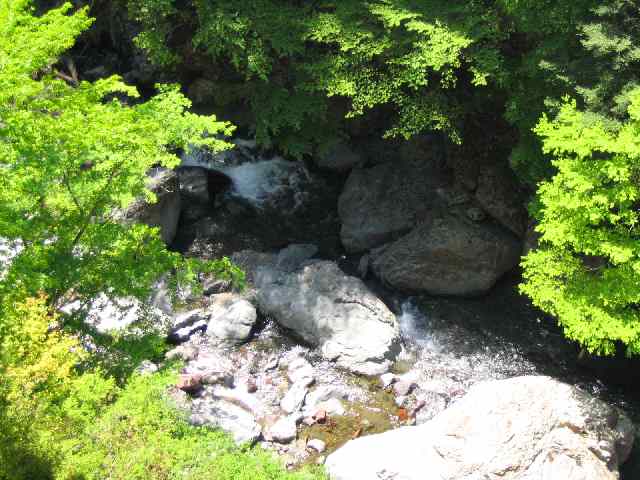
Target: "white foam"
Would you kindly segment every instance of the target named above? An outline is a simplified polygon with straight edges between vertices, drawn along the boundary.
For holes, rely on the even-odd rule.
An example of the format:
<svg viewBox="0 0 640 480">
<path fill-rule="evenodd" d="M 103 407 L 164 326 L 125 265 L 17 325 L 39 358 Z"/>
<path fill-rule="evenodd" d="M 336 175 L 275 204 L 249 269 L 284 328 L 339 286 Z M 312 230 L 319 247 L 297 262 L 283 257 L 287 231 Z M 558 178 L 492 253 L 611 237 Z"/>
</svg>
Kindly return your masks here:
<svg viewBox="0 0 640 480">
<path fill-rule="evenodd" d="M 401 334 L 405 342 L 411 346 L 423 350 L 428 350 L 434 352 L 438 352 L 442 350 L 442 346 L 430 332 L 428 319 L 424 315 L 411 300 L 405 300 L 401 307 L 401 313 L 398 318 Z"/>
<path fill-rule="evenodd" d="M 295 208 L 301 205 L 306 199 L 305 183 L 311 181 L 309 173 L 301 162 L 291 162 L 277 156 L 268 158 L 256 153 L 256 142 L 252 140 L 234 139 L 235 148 L 214 155 L 203 149 L 196 148 L 182 157 L 181 167 L 199 167 L 224 173 L 232 180 L 232 195 L 245 199 L 255 206 L 260 207 L 271 201 L 275 205 L 279 200 L 290 199 L 287 203 Z"/>
<path fill-rule="evenodd" d="M 269 160 L 263 160 L 219 169 L 233 181 L 233 194 L 247 200 L 258 207 L 271 199 L 282 195 L 291 194 L 297 199 L 296 195 L 299 191 L 300 183 L 306 179 L 302 165 L 277 157 Z"/>
</svg>

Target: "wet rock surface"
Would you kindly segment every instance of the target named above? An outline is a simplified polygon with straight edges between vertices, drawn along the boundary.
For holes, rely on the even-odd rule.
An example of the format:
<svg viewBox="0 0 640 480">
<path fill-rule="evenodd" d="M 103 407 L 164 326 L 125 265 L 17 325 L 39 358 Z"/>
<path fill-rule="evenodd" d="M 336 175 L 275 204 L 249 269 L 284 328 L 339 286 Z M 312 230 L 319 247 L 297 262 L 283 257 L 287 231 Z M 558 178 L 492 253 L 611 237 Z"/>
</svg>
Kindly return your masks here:
<svg viewBox="0 0 640 480">
<path fill-rule="evenodd" d="M 175 243 L 176 248 L 188 255 L 206 258 L 214 258 L 248 249 L 263 251 L 281 248 L 292 243 L 314 243 L 326 254 L 335 255 L 340 251 L 339 224 L 336 204 L 341 184 L 330 181 L 321 173 L 310 171 L 303 162 L 290 161 L 258 150 L 254 141 L 235 140 L 235 148 L 215 155 L 203 150 L 197 150 L 184 157 L 180 171 L 186 180 L 182 182 L 184 197 L 193 199 L 183 209 L 179 233 Z M 229 184 L 222 184 L 214 178 L 227 179 Z"/>
<path fill-rule="evenodd" d="M 182 404 L 193 424 L 215 426 L 226 430 L 239 442 L 256 442 L 282 456 L 284 462 L 291 466 L 319 462 L 354 438 L 366 437 L 404 426 L 424 425 L 456 406 L 478 383 L 527 375 L 552 375 L 621 407 L 629 407 L 626 400 L 587 374 L 580 374 L 575 352 L 549 321 L 536 321 L 536 312 L 512 294 L 514 284 L 506 283 L 489 299 L 446 299 L 418 297 L 408 300 L 395 296 L 385 297 L 397 319 L 402 347 L 389 372 L 370 377 L 354 375 L 326 357 L 319 348 L 300 344 L 300 337 L 285 329 L 258 308 L 258 319 L 245 343 L 227 343 L 201 329 L 194 329 L 167 357 L 183 358 L 186 363 L 177 386 L 183 389 Z M 250 288 L 239 297 L 234 294 L 225 296 L 256 303 L 261 268 L 277 269 L 278 259 L 287 258 L 285 277 L 321 262 L 312 258 L 313 248 L 289 248 L 286 255 L 244 252 L 236 257 L 244 260 L 250 279 Z M 211 311 L 204 300 L 205 305 L 175 317 L 197 322 L 200 314 Z"/>
<path fill-rule="evenodd" d="M 375 392 L 352 375 L 338 368 L 315 351 L 298 345 L 274 322 L 267 322 L 249 342 L 240 347 L 225 346 L 206 333 L 197 332 L 186 342 L 176 348 L 181 352 L 198 352 L 183 356 L 187 361 L 176 386 L 189 394 L 182 407 L 188 411 L 191 423 L 219 427 L 229 432 L 238 443 L 260 441 L 263 446 L 286 455 L 293 464 L 315 460 L 327 447 L 327 441 L 320 438 L 308 448 L 306 441 L 310 434 L 306 430 L 316 427 L 327 430 L 323 435 L 327 438 L 345 422 L 348 433 L 341 435 L 338 442 L 333 444 L 333 449 L 356 433 L 361 420 L 358 411 L 370 408 L 373 416 L 385 426 L 373 425 L 374 431 L 384 431 L 398 419 L 380 407 Z"/>
</svg>

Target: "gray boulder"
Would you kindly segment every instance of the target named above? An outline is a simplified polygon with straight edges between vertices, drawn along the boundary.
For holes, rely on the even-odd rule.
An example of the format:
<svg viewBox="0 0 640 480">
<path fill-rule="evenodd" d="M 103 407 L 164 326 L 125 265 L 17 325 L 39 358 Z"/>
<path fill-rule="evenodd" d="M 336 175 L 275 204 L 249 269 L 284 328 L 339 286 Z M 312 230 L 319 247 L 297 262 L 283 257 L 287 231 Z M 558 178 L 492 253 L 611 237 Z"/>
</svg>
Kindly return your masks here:
<svg viewBox="0 0 640 480">
<path fill-rule="evenodd" d="M 312 244 L 292 244 L 280 251 L 277 256 L 276 263 L 277 268 L 284 271 L 295 271 L 306 261 L 318 253 L 318 247 Z"/>
<path fill-rule="evenodd" d="M 231 179 L 222 172 L 205 168 L 201 166 L 186 165 L 177 169 L 181 196 L 183 200 L 182 205 L 182 214 L 186 222 L 194 222 L 212 214 L 214 208 L 219 202 L 220 195 L 229 189 L 231 185 Z"/>
<path fill-rule="evenodd" d="M 327 459 L 326 466 L 332 480 L 376 480 L 383 479 L 421 480 L 425 479 L 460 480 L 493 479 L 512 480 L 570 479 L 575 480 L 615 480 L 619 478 L 618 467 L 629 456 L 634 436 L 634 429 L 629 419 L 615 409 L 583 392 L 547 377 L 520 377 L 507 380 L 487 382 L 474 386 L 465 397 L 424 425 L 407 427 L 350 441 Z"/>
<path fill-rule="evenodd" d="M 341 239 L 345 248 L 352 253 L 365 251 L 401 237 L 428 215 L 442 203 L 444 190 L 448 184 L 446 176 L 426 160 L 421 162 L 400 161 L 378 165 L 368 169 L 356 169 L 352 171 L 339 198 L 338 211 L 342 223 L 341 232 Z"/>
<path fill-rule="evenodd" d="M 226 343 L 237 345 L 242 343 L 248 339 L 257 320 L 257 313 L 255 307 L 247 300 L 234 294 L 228 293 L 225 293 L 211 296 L 211 305 L 208 311 L 211 314 L 207 330 L 208 335 Z"/>
<path fill-rule="evenodd" d="M 328 147 L 316 157 L 316 164 L 320 167 L 329 170 L 340 172 L 345 172 L 350 170 L 362 162 L 361 156 L 357 153 L 348 145 L 342 142 L 336 142 Z"/>
<path fill-rule="evenodd" d="M 528 217 L 524 205 L 523 199 L 517 185 L 517 181 L 512 171 L 507 167 L 492 166 L 483 168 L 478 178 L 478 186 L 475 194 L 475 198 L 485 211 L 494 218 L 503 226 L 519 237 L 524 237 L 526 230 Z"/>
<path fill-rule="evenodd" d="M 189 420 L 192 425 L 199 426 L 208 425 L 217 427 L 229 433 L 237 444 L 253 443 L 261 436 L 262 429 L 252 414 L 242 407 L 226 401 L 222 400 L 210 405 L 207 412 L 192 414 Z"/>
<path fill-rule="evenodd" d="M 296 272 L 284 272 L 275 268 L 264 267 L 255 274 L 256 298 L 259 308 L 263 313 L 273 316 L 278 323 L 292 330 L 308 343 L 318 347 L 325 358 L 336 361 L 338 365 L 354 372 L 371 375 L 380 374 L 388 370 L 397 353 L 399 342 L 399 328 L 394 314 L 358 279 L 342 272 L 335 263 L 326 260 L 306 265 Z"/>
<path fill-rule="evenodd" d="M 443 215 L 434 219 L 423 222 L 411 232 L 399 240 L 372 252 L 371 270 L 384 282 L 395 289 L 407 291 L 422 292 L 438 295 L 478 295 L 487 292 L 503 274 L 515 267 L 519 261 L 521 249 L 520 243 L 514 236 L 497 226 L 490 224 L 479 224 L 467 219 L 449 215 Z"/>
<path fill-rule="evenodd" d="M 183 197 L 189 200 L 189 203 L 193 203 L 210 204 L 210 197 L 208 187 L 208 177 L 207 170 L 202 167 L 194 167 L 190 166 L 177 169 L 177 173 L 179 181 L 180 191 Z"/>
<path fill-rule="evenodd" d="M 156 203 L 150 203 L 143 199 L 138 199 L 123 212 L 120 216 L 124 222 L 136 222 L 159 228 L 162 239 L 168 245 L 172 243 L 176 235 L 178 223 L 180 217 L 181 203 L 177 175 L 174 171 L 163 168 L 154 168 L 148 173 L 147 188 L 155 194 L 157 199 Z"/>
<path fill-rule="evenodd" d="M 292 442 L 296 438 L 297 432 L 296 418 L 293 416 L 287 416 L 279 419 L 269 430 L 268 434 L 274 442 L 285 444 Z"/>
<path fill-rule="evenodd" d="M 292 385 L 280 402 L 280 406 L 282 410 L 289 414 L 294 413 L 300 410 L 304 404 L 308 391 L 307 384 L 303 381 L 298 381 Z"/>
<path fill-rule="evenodd" d="M 303 357 L 298 357 L 289 363 L 287 371 L 287 376 L 290 382 L 295 384 L 297 382 L 303 383 L 307 387 L 313 384 L 315 380 L 315 371 L 312 365 Z"/>
</svg>

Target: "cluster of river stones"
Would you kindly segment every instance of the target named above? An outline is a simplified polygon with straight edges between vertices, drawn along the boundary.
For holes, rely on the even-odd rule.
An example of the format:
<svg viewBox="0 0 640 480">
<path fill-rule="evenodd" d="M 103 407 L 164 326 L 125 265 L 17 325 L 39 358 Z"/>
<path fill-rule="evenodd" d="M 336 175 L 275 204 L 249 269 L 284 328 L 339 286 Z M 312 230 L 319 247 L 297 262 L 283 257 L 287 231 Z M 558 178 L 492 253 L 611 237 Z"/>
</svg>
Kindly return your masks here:
<svg viewBox="0 0 640 480">
<path fill-rule="evenodd" d="M 276 254 L 241 251 L 233 259 L 248 272 L 249 288 L 234 293 L 215 283 L 189 310 L 174 314 L 167 340 L 175 346 L 167 354 L 167 360 L 179 358 L 186 362 L 178 382 L 169 393 L 194 425 L 218 427 L 230 433 L 238 443 L 255 442 L 280 454 L 291 468 L 307 463 L 324 463 L 332 478 L 342 480 L 443 478 L 448 479 L 504 478 L 509 479 L 565 478 L 576 479 L 618 479 L 618 466 L 629 456 L 634 438 L 634 425 L 621 411 L 573 387 L 546 376 L 526 376 L 475 383 L 474 379 L 431 373 L 419 367 L 397 369 L 411 347 L 403 337 L 397 316 L 359 279 L 342 272 L 334 262 L 313 258 L 316 249 L 311 245 L 293 245 Z M 152 372 L 158 367 L 148 362 L 140 366 L 142 372 Z"/>
<path fill-rule="evenodd" d="M 189 255 L 212 257 L 234 252 L 232 260 L 247 273 L 248 289 L 232 292 L 226 283 L 204 279 L 205 296 L 189 300 L 192 308 L 176 313 L 166 304 L 171 326 L 167 339 L 174 345 L 166 360 L 181 358 L 186 364 L 171 394 L 195 425 L 210 425 L 228 431 L 238 443 L 256 442 L 283 455 L 290 467 L 320 461 L 335 480 L 488 479 L 618 479 L 618 468 L 630 454 L 635 434 L 632 422 L 616 408 L 572 386 L 538 374 L 534 366 L 497 372 L 490 361 L 473 366 L 473 356 L 449 356 L 443 351 L 412 358 L 413 329 L 401 328 L 402 312 L 392 310 L 362 281 L 371 275 L 391 289 L 439 295 L 480 295 L 490 290 L 504 273 L 516 266 L 527 236 L 527 218 L 507 171 L 488 164 L 471 173 L 447 170 L 435 150 L 401 153 L 395 162 L 368 160 L 339 145 L 317 159 L 318 167 L 349 176 L 333 198 L 313 197 L 315 193 L 333 190 L 299 164 L 257 157 L 252 143 L 239 142 L 235 150 L 222 156 L 188 158 L 177 172 L 158 170 L 149 179 L 160 201 L 154 205 L 135 204 L 122 218 L 160 226 L 164 239 Z M 340 251 L 359 259 L 356 275 L 349 275 L 330 257 Z M 158 366 L 145 361 L 140 372 L 153 372 Z M 334 228 L 339 247 L 330 247 Z M 312 238 L 318 246 L 298 241 Z"/>
</svg>

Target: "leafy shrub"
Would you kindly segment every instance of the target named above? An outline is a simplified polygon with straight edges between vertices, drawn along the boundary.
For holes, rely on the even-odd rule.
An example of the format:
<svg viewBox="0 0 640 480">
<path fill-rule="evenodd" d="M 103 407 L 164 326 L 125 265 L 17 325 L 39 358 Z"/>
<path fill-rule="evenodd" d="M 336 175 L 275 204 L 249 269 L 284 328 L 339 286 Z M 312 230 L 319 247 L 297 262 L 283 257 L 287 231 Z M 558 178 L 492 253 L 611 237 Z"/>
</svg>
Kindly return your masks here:
<svg viewBox="0 0 640 480">
<path fill-rule="evenodd" d="M 555 119 L 543 118 L 536 130 L 543 140 L 545 151 L 553 156 L 557 173 L 552 179 L 541 184 L 538 191 L 539 207 L 535 213 L 539 223 L 537 229 L 542 235 L 539 248 L 527 255 L 523 262 L 525 281 L 521 288 L 541 308 L 557 317 L 567 336 L 585 346 L 591 353 L 610 354 L 615 353 L 617 341 L 625 344 L 629 354 L 640 354 L 640 289 L 638 285 L 640 270 L 640 236 L 638 232 L 640 217 L 640 97 L 640 89 L 630 93 L 629 120 L 620 127 L 613 129 L 599 118 L 578 109 L 575 101 L 565 103 Z"/>
<path fill-rule="evenodd" d="M 75 38 L 92 23 L 85 8 L 68 15 L 70 4 L 49 11 L 38 17 L 34 16 L 27 0 L 0 3 L 0 138 L 0 237 L 23 240 L 25 247 L 15 259 L 0 286 L 0 295 L 29 297 L 44 292 L 54 307 L 71 297 L 87 302 L 101 292 L 114 296 L 132 296 L 143 299 L 148 296 L 154 282 L 164 273 L 175 271 L 179 280 L 190 282 L 198 271 L 212 271 L 241 282 L 242 274 L 227 261 L 209 262 L 183 259 L 179 254 L 167 251 L 156 229 L 143 225 L 125 226 L 114 218 L 114 210 L 127 207 L 135 198 L 144 196 L 152 202 L 155 196 L 145 186 L 146 173 L 153 166 L 175 167 L 179 162 L 177 151 L 202 144 L 219 150 L 229 146 L 217 136 L 229 134 L 233 127 L 210 116 L 201 116 L 187 112 L 190 102 L 173 86 L 158 86 L 158 94 L 143 103 L 134 87 L 126 86 L 116 77 L 74 85 L 59 78 L 54 67 L 57 57 L 74 43 Z"/>
</svg>

